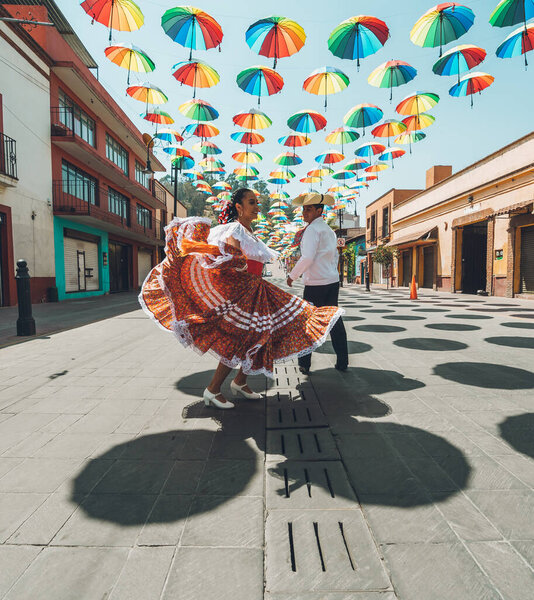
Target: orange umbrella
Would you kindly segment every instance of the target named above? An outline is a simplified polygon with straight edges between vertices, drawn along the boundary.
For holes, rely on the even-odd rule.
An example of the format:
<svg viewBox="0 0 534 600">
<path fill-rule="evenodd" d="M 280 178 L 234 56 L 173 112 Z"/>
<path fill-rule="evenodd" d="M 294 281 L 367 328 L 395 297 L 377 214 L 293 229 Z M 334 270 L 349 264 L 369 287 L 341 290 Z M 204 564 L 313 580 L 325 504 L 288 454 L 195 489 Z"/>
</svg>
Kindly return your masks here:
<svg viewBox="0 0 534 600">
<path fill-rule="evenodd" d="M 144 17 L 142 12 L 138 6 L 131 0 L 85 0 L 81 5 L 87 14 L 92 17 L 93 22 L 96 21 L 108 27 L 109 29 L 109 43 L 112 39 L 111 29 L 130 32 L 138 29 L 144 24 Z"/>
</svg>

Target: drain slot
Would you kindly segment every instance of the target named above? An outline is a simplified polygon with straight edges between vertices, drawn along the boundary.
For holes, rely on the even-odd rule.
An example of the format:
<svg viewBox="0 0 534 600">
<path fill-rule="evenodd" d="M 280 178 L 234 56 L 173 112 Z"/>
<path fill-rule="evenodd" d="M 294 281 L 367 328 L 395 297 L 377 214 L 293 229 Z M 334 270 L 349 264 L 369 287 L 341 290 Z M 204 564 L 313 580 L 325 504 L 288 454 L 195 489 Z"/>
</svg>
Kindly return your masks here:
<svg viewBox="0 0 534 600">
<path fill-rule="evenodd" d="M 278 409 L 278 422 L 281 423 L 282 423 L 282 410 L 280 409 Z"/>
<path fill-rule="evenodd" d="M 300 452 L 302 454 L 304 453 L 302 441 L 301 434 L 297 434 L 297 438 Z"/>
<path fill-rule="evenodd" d="M 335 494 L 332 487 L 331 480 L 330 480 L 327 468 L 324 468 L 324 471 L 325 477 L 330 494 L 332 498 L 335 498 Z"/>
<path fill-rule="evenodd" d="M 288 477 L 288 473 L 286 468 L 284 468 L 284 481 L 286 498 L 289 498 L 290 496 L 289 486 Z"/>
<path fill-rule="evenodd" d="M 338 522 L 338 523 L 343 541 L 349 561 L 351 567 L 353 571 L 356 570 L 347 542 L 345 536 L 343 524 L 342 522 Z"/>
<path fill-rule="evenodd" d="M 308 495 L 311 499 L 312 496 L 311 491 L 311 482 L 309 477 L 308 468 L 307 470 L 305 467 L 304 472 L 306 483 L 308 494 Z"/>
<path fill-rule="evenodd" d="M 295 408 L 293 408 L 292 411 L 293 416 L 293 420 L 296 424 L 297 420 L 297 417 Z"/>
<path fill-rule="evenodd" d="M 281 451 L 282 455 L 285 455 L 285 438 L 283 434 L 281 434 Z"/>
<path fill-rule="evenodd" d="M 313 522 L 313 524 L 316 540 L 319 555 L 321 563 L 322 571 L 325 572 L 326 570 L 320 540 L 319 535 L 318 524 L 317 522 Z"/>
<path fill-rule="evenodd" d="M 306 410 L 309 422 L 313 421 L 312 420 L 312 418 L 309 408 L 306 408 Z"/>
<path fill-rule="evenodd" d="M 288 533 L 290 550 L 291 568 L 293 572 L 296 572 L 296 565 L 294 545 L 293 534 L 293 526 L 292 522 L 288 522 Z"/>
<path fill-rule="evenodd" d="M 314 438 L 317 449 L 318 452 L 321 453 L 321 448 L 317 434 L 314 433 Z"/>
</svg>

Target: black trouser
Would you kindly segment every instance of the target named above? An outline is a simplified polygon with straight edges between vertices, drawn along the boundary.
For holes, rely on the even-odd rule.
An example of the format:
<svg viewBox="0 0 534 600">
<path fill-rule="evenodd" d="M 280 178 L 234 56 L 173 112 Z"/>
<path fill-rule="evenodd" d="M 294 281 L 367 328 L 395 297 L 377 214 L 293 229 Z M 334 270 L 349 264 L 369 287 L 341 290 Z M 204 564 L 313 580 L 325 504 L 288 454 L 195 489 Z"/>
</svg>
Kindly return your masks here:
<svg viewBox="0 0 534 600">
<path fill-rule="evenodd" d="M 305 286 L 303 296 L 304 299 L 317 307 L 330 306 L 338 306 L 339 282 L 326 285 Z M 330 331 L 333 348 L 337 357 L 337 366 L 346 367 L 348 363 L 348 352 L 346 332 L 341 316 Z M 311 365 L 311 353 L 298 359 L 299 366 L 304 368 L 309 369 Z"/>
</svg>

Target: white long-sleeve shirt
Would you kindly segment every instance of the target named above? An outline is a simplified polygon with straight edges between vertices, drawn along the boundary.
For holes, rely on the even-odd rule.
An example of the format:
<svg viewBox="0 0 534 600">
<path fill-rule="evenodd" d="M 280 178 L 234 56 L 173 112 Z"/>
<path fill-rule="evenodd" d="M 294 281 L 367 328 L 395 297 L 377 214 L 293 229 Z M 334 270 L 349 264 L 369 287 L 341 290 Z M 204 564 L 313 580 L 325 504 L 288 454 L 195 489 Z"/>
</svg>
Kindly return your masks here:
<svg viewBox="0 0 534 600">
<path fill-rule="evenodd" d="M 289 275 L 293 281 L 302 275 L 304 284 L 309 286 L 333 284 L 339 281 L 337 239 L 335 233 L 321 216 L 312 221 L 305 229 L 300 245 L 301 257 Z"/>
</svg>

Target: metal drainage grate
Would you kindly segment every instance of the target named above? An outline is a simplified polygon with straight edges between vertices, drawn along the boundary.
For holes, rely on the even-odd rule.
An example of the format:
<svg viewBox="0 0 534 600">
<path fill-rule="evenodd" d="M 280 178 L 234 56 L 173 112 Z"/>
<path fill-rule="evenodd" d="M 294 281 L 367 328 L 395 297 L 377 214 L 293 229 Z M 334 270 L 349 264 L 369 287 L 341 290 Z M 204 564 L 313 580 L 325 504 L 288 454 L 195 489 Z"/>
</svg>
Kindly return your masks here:
<svg viewBox="0 0 534 600">
<path fill-rule="evenodd" d="M 317 429 L 311 428 L 307 429 L 267 430 L 266 447 L 266 459 L 268 462 L 279 461 L 285 458 L 299 460 L 340 460 L 340 456 L 335 442 L 330 430 L 325 428 Z"/>
<path fill-rule="evenodd" d="M 282 429 L 312 427 L 323 427 L 328 425 L 326 418 L 318 403 L 314 402 L 302 402 L 296 405 L 267 406 L 267 429 Z"/>
</svg>

